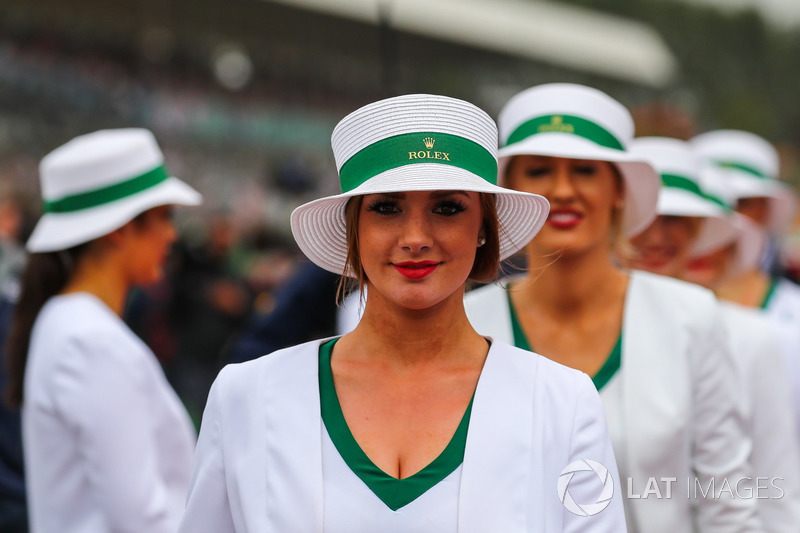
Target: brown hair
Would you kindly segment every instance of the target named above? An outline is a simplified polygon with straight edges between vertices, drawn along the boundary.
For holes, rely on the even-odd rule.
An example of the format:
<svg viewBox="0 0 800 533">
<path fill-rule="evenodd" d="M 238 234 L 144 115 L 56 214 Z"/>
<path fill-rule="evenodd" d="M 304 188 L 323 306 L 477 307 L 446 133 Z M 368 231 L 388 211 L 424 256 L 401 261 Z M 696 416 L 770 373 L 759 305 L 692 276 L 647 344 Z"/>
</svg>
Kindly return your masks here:
<svg viewBox="0 0 800 533">
<path fill-rule="evenodd" d="M 20 297 L 15 306 L 8 339 L 5 349 L 5 361 L 8 377 L 5 394 L 6 403 L 12 407 L 18 408 L 22 405 L 24 392 L 24 378 L 32 328 L 39 313 L 46 301 L 63 290 L 73 271 L 75 263 L 83 252 L 85 244 L 65 251 L 30 254 L 22 278 Z"/>
<path fill-rule="evenodd" d="M 477 248 L 475 259 L 468 277 L 471 280 L 483 283 L 492 281 L 497 278 L 500 266 L 500 248 L 499 235 L 502 230 L 498 219 L 495 194 L 487 193 L 479 193 L 482 221 L 480 234 L 485 240 L 485 244 Z M 358 226 L 363 196 L 355 196 L 348 201 L 345 208 L 345 218 L 347 246 L 346 266 L 339 283 L 337 291 L 337 299 L 340 303 L 345 295 L 352 290 L 358 289 L 362 292 L 368 280 L 362 264 L 358 239 Z"/>
</svg>

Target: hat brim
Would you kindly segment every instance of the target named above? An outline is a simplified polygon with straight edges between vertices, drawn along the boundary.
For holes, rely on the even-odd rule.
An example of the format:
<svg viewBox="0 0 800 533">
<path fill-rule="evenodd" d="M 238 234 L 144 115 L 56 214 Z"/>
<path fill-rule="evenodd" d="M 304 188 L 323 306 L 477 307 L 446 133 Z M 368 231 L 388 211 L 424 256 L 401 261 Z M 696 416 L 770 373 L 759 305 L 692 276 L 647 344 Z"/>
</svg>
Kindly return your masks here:
<svg viewBox="0 0 800 533">
<path fill-rule="evenodd" d="M 776 180 L 755 177 L 735 169 L 731 169 L 731 185 L 737 199 L 742 198 L 765 197 L 769 199 L 770 205 L 769 230 L 776 235 L 785 232 L 793 217 L 796 207 L 796 198 L 792 189 L 786 184 Z"/>
<path fill-rule="evenodd" d="M 179 178 L 171 177 L 161 183 L 136 194 L 95 207 L 67 213 L 46 213 L 41 217 L 27 242 L 26 247 L 29 252 L 39 253 L 63 250 L 82 244 L 103 236 L 119 228 L 143 212 L 155 207 L 166 205 L 177 205 L 194 206 L 202 203 L 202 195 Z"/>
<path fill-rule="evenodd" d="M 732 242 L 736 239 L 738 232 L 730 220 L 728 214 L 723 208 L 688 191 L 664 187 L 659 194 L 657 211 L 659 215 L 698 217 L 703 219 L 691 251 L 692 255 L 702 255 L 712 251 Z"/>
<path fill-rule="evenodd" d="M 499 226 L 500 260 L 505 259 L 526 245 L 538 232 L 546 221 L 549 210 L 549 202 L 542 196 L 501 188 L 470 172 L 454 166 L 425 163 L 421 163 L 391 169 L 378 174 L 349 192 L 312 201 L 296 208 L 291 215 L 291 229 L 298 246 L 309 259 L 322 268 L 334 273 L 350 275 L 346 270 L 347 244 L 345 210 L 348 200 L 356 196 L 380 193 L 418 191 L 457 190 L 495 194 Z"/>
<path fill-rule="evenodd" d="M 623 230 L 626 236 L 631 237 L 646 229 L 656 216 L 656 208 L 661 180 L 659 175 L 649 163 L 628 152 L 604 147 L 576 135 L 555 132 L 538 134 L 500 149 L 498 153 L 500 176 L 504 175 L 505 167 L 511 157 L 518 155 L 535 155 L 575 159 L 603 161 L 614 163 L 619 170 L 625 184 L 625 206 L 623 210 Z"/>
</svg>

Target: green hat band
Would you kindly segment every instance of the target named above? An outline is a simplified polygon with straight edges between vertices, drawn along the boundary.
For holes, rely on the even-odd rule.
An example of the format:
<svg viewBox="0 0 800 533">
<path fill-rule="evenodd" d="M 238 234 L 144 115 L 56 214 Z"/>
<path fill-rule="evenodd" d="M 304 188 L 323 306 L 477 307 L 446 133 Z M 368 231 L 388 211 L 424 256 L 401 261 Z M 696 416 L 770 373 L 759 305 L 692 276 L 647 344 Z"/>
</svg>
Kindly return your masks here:
<svg viewBox="0 0 800 533">
<path fill-rule="evenodd" d="M 150 188 L 168 179 L 168 174 L 162 165 L 148 172 L 120 183 L 51 201 L 44 201 L 44 213 L 66 213 L 80 211 L 102 205 L 131 196 Z"/>
<path fill-rule="evenodd" d="M 492 184 L 496 184 L 497 176 L 497 162 L 494 156 L 482 146 L 468 139 L 455 135 L 433 132 L 415 132 L 386 138 L 369 145 L 355 154 L 343 164 L 339 172 L 341 188 L 343 193 L 351 191 L 375 176 L 388 170 L 412 164 L 429 163 L 448 165 L 458 167 L 477 175 Z"/>
<path fill-rule="evenodd" d="M 704 199 L 712 202 L 727 210 L 731 209 L 722 199 L 704 192 L 695 181 L 683 176 L 671 174 L 661 174 L 662 185 L 665 187 L 686 190 Z"/>
<path fill-rule="evenodd" d="M 734 162 L 726 161 L 716 161 L 717 165 L 726 168 L 736 169 L 744 172 L 761 179 L 769 179 L 769 177 L 760 171 L 754 168 L 744 164 Z"/>
<path fill-rule="evenodd" d="M 610 132 L 596 123 L 580 117 L 565 115 L 547 115 L 537 117 L 523 123 L 512 132 L 506 142 L 507 146 L 537 134 L 546 133 L 564 133 L 576 135 L 584 138 L 604 147 L 619 150 L 624 150 L 624 145 Z"/>
</svg>

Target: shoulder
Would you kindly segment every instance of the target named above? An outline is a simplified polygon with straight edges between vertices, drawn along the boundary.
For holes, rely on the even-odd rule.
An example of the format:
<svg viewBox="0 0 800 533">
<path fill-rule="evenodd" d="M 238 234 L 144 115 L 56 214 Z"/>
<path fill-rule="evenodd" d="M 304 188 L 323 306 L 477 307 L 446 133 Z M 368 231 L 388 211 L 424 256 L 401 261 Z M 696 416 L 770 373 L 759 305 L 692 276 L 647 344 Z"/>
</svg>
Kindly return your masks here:
<svg viewBox="0 0 800 533">
<path fill-rule="evenodd" d="M 265 379 L 272 381 L 283 381 L 290 380 L 299 373 L 305 373 L 310 369 L 317 373 L 317 360 L 320 345 L 331 339 L 319 339 L 279 350 L 245 362 L 228 364 L 219 373 L 214 384 L 215 388 L 232 392 L 245 390 L 253 392 L 251 388 L 262 386 Z"/>
<path fill-rule="evenodd" d="M 590 379 L 585 373 L 561 364 L 539 354 L 521 349 L 507 343 L 493 340 L 492 348 L 495 356 L 503 360 L 509 367 L 507 371 L 517 373 L 529 373 L 529 377 L 535 381 L 536 386 L 540 392 L 549 396 L 565 399 L 574 397 L 576 393 L 585 389 L 587 382 L 594 389 Z"/>
<path fill-rule="evenodd" d="M 667 277 L 633 270 L 629 287 L 628 303 L 642 306 L 644 310 L 661 310 L 672 314 L 671 319 L 682 319 L 692 320 L 702 316 L 707 316 L 719 313 L 719 303 L 713 292 L 698 285 Z"/>
</svg>

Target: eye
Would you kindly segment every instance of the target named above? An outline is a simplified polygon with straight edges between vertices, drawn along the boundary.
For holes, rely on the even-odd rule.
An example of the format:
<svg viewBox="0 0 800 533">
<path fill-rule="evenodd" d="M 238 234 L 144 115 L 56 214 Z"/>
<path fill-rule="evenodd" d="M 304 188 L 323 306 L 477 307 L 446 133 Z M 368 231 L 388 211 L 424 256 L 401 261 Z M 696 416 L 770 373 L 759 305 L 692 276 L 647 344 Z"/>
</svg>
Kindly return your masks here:
<svg viewBox="0 0 800 533">
<path fill-rule="evenodd" d="M 550 172 L 550 168 L 546 166 L 529 166 L 524 169 L 524 175 L 528 177 L 539 177 L 547 175 Z"/>
<path fill-rule="evenodd" d="M 587 176 L 591 176 L 597 173 L 597 165 L 594 163 L 580 163 L 574 165 L 572 169 L 573 173 L 580 175 Z"/>
<path fill-rule="evenodd" d="M 397 201 L 393 200 L 385 199 L 378 199 L 373 202 L 367 207 L 367 211 L 376 213 L 382 215 L 389 215 L 399 213 L 400 209 Z"/>
<path fill-rule="evenodd" d="M 437 203 L 434 208 L 433 212 L 444 216 L 453 216 L 458 214 L 466 210 L 466 206 L 462 203 L 456 200 L 448 200 Z"/>
</svg>

